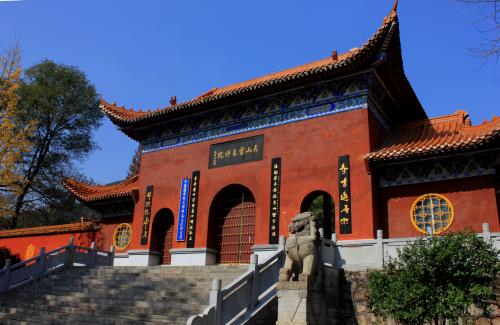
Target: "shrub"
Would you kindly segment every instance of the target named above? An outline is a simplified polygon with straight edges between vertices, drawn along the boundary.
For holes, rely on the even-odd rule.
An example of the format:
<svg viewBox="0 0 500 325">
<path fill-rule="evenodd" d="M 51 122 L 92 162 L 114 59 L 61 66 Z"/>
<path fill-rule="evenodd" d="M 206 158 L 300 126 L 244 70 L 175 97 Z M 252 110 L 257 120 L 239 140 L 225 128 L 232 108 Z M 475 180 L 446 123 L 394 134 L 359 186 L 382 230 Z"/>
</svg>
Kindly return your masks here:
<svg viewBox="0 0 500 325">
<path fill-rule="evenodd" d="M 21 258 L 20 258 L 19 254 L 17 254 L 13 255 L 8 247 L 0 247 L 0 269 L 4 268 L 5 264 L 7 259 L 11 259 L 11 265 L 21 262 Z"/>
<path fill-rule="evenodd" d="M 499 250 L 495 249 L 491 242 L 486 242 L 470 232 L 461 232 L 438 237 L 421 238 L 398 251 L 398 257 L 389 260 L 385 265 L 382 271 L 374 271 L 369 274 L 369 303 L 374 313 L 379 316 L 390 317 L 404 324 L 421 324 L 425 322 L 436 325 L 445 324 L 447 320 L 455 324 L 461 318 L 465 320 L 470 318 L 470 308 L 473 304 L 488 314 L 488 300 L 494 298 L 493 286 L 495 278 L 500 272 Z"/>
</svg>

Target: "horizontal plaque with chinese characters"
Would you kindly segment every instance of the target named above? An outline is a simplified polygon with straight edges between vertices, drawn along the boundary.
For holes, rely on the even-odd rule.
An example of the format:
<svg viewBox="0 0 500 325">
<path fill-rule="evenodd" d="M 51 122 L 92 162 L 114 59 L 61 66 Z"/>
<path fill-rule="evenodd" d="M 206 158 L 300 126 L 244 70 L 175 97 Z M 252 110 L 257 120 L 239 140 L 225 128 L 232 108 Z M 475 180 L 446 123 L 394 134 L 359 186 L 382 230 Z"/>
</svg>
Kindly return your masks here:
<svg viewBox="0 0 500 325">
<path fill-rule="evenodd" d="M 350 166 L 349 155 L 339 156 L 338 161 L 339 194 L 339 210 L 340 232 L 342 234 L 348 234 L 352 233 L 351 209 L 350 176 Z"/>
<path fill-rule="evenodd" d="M 209 168 L 214 168 L 261 160 L 263 159 L 263 135 L 260 135 L 251 137 L 210 145 L 210 151 Z"/>
<path fill-rule="evenodd" d="M 149 228 L 151 215 L 151 208 L 153 192 L 153 185 L 149 185 L 146 189 L 145 201 L 144 212 L 142 228 L 141 235 L 141 245 L 147 245 L 149 232 Z"/>
</svg>

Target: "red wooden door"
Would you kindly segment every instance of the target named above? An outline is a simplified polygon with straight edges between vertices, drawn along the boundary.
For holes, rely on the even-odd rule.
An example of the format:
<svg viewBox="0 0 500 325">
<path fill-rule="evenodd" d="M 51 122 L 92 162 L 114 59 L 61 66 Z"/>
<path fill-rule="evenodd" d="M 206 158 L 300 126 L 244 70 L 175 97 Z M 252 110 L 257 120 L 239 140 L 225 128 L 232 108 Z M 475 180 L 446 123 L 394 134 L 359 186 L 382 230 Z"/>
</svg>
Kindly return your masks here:
<svg viewBox="0 0 500 325">
<path fill-rule="evenodd" d="M 169 251 L 172 247 L 173 233 L 173 228 L 174 228 L 172 224 L 167 224 L 167 229 L 165 233 L 164 242 L 162 251 L 161 264 L 171 264 L 171 255 Z"/>
<path fill-rule="evenodd" d="M 254 244 L 255 214 L 255 202 L 252 195 L 245 191 L 232 191 L 223 197 L 222 197 L 215 216 L 216 220 L 217 228 L 216 248 L 218 251 L 217 262 L 222 264 L 233 263 L 249 263 L 249 258 L 252 253 L 251 248 Z"/>
</svg>

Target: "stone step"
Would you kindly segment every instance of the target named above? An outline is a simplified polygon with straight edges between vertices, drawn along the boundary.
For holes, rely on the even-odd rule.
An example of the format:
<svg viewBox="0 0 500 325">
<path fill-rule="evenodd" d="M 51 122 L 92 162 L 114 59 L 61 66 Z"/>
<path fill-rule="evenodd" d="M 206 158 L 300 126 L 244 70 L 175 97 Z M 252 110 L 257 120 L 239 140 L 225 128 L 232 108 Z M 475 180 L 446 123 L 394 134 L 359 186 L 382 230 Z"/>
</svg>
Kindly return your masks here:
<svg viewBox="0 0 500 325">
<path fill-rule="evenodd" d="M 105 315 L 108 317 L 142 320 L 163 321 L 167 321 L 183 317 L 188 313 L 196 312 L 192 309 L 155 309 L 154 310 L 137 308 L 132 312 L 126 312 L 122 309 L 110 310 L 103 308 L 96 307 L 91 309 L 95 315 Z M 22 304 L 24 305 L 14 308 L 0 308 L 2 314 L 16 315 L 47 316 L 56 314 L 75 315 L 85 316 L 89 314 L 90 307 L 86 306 L 77 308 L 49 306 L 42 306 L 30 304 Z"/>
<path fill-rule="evenodd" d="M 185 324 L 185 319 L 182 317 L 178 317 L 167 319 L 154 318 L 149 319 L 138 317 L 129 316 L 125 317 L 114 317 L 99 315 L 88 315 L 70 314 L 53 312 L 49 314 L 43 315 L 29 313 L 17 314 L 0 314 L 0 318 L 1 324 L 23 324 L 38 322 L 35 324 L 58 324 L 65 325 L 73 323 L 77 324 L 122 325 L 140 325 L 145 324 L 149 325 L 158 324 L 167 324 L 178 325 Z"/>
<path fill-rule="evenodd" d="M 163 275 L 159 276 L 144 277 L 128 278 L 118 275 L 107 277 L 102 276 L 98 275 L 83 275 L 79 278 L 75 279 L 76 278 L 69 277 L 53 279 L 49 279 L 48 282 L 55 283 L 64 283 L 70 280 L 75 281 L 75 283 L 96 284 L 100 284 L 104 281 L 112 283 L 126 282 L 135 281 L 149 281 L 164 282 L 189 281 L 206 281 L 211 282 L 213 278 L 227 279 L 231 279 L 236 277 L 242 273 L 235 273 L 233 274 L 214 274 L 209 276 L 205 275 L 194 275 L 189 277 L 185 276 L 181 277 L 171 276 L 168 277 Z M 115 278 L 119 276 L 119 279 Z"/>
<path fill-rule="evenodd" d="M 53 287 L 49 286 L 45 287 L 32 288 L 21 294 L 24 295 L 31 295 L 39 293 L 44 293 L 48 291 L 63 294 L 70 294 L 75 292 L 113 295 L 132 294 L 149 294 L 155 292 L 166 294 L 172 293 L 173 294 L 186 291 L 199 292 L 210 292 L 211 284 L 198 284 L 194 283 L 190 285 L 180 285 L 169 287 L 157 287 L 153 286 L 149 288 L 140 287 L 140 288 L 128 286 L 124 287 L 114 286 L 106 286 L 104 283 L 103 286 L 86 288 L 86 286 L 65 288 L 61 286 Z"/>
<path fill-rule="evenodd" d="M 210 287 L 200 287 L 194 284 L 193 286 L 182 286 L 171 288 L 163 288 L 147 290 L 142 290 L 130 289 L 126 290 L 121 288 L 109 288 L 105 287 L 97 288 L 81 288 L 75 289 L 59 287 L 46 287 L 38 288 L 32 291 L 19 292 L 16 296 L 21 297 L 31 297 L 35 295 L 48 294 L 76 296 L 84 297 L 85 296 L 119 296 L 121 295 L 143 297 L 166 297 L 186 292 L 201 294 L 210 293 Z"/>
<path fill-rule="evenodd" d="M 170 309 L 170 307 L 181 308 L 183 306 L 206 304 L 208 303 L 208 299 L 193 299 L 189 297 L 173 297 L 156 300 L 144 300 L 101 298 L 87 298 L 50 295 L 47 295 L 35 298 L 28 300 L 21 300 L 23 299 L 13 300 L 17 303 L 28 302 L 36 304 L 58 306 L 77 307 L 83 304 L 95 304 L 105 306 L 115 306 L 117 305 L 131 307 L 164 308 L 167 304 Z M 16 306 L 10 303 L 7 305 L 2 304 L 2 307 L 12 306 Z"/>
<path fill-rule="evenodd" d="M 78 318 L 85 321 L 86 317 L 95 322 L 97 315 L 103 316 L 114 319 L 142 320 L 143 321 L 160 321 L 162 322 L 174 320 L 176 321 L 180 318 L 185 318 L 185 313 L 193 313 L 193 307 L 180 309 L 177 307 L 173 309 L 154 310 L 137 308 L 124 310 L 109 311 L 95 304 L 82 305 L 81 307 L 70 308 L 58 306 L 47 306 L 32 304 L 25 304 L 14 308 L 2 308 L 0 314 L 0 319 L 9 319 L 32 320 L 46 318 L 58 319 L 57 315 L 64 315 L 65 319 Z"/>
<path fill-rule="evenodd" d="M 239 266 L 225 265 L 223 266 L 195 267 L 102 267 L 87 269 L 77 267 L 55 274 L 24 288 L 10 292 L 0 297 L 0 324 L 112 324 L 185 324 L 188 317 L 202 312 L 208 303 L 212 279 L 218 277 L 226 285 L 248 269 L 247 265 Z"/>
<path fill-rule="evenodd" d="M 94 311 L 106 312 L 109 316 L 118 313 L 121 315 L 125 315 L 131 313 L 146 313 L 152 315 L 163 315 L 178 316 L 185 315 L 186 312 L 197 312 L 197 306 L 193 304 L 186 304 L 181 306 L 177 305 L 175 306 L 167 305 L 160 308 L 155 308 L 140 306 L 135 306 L 132 312 L 128 306 L 113 305 L 109 306 L 105 306 L 93 303 L 81 303 L 73 307 L 66 306 L 63 304 L 58 305 L 36 304 L 25 302 L 21 302 L 12 307 L 0 307 L 0 312 L 7 313 L 17 313 L 18 311 L 22 312 L 25 310 L 35 310 L 48 312 L 51 311 L 69 313 L 83 314 L 90 309 Z"/>
</svg>

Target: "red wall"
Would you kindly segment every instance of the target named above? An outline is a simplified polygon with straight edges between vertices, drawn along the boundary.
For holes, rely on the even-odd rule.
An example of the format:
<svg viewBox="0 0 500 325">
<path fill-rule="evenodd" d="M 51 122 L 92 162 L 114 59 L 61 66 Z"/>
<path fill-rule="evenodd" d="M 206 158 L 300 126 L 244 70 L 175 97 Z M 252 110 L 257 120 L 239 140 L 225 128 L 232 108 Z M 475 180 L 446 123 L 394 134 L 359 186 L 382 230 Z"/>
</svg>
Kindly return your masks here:
<svg viewBox="0 0 500 325">
<path fill-rule="evenodd" d="M 87 231 L 85 232 L 79 232 L 55 234 L 41 235 L 5 238 L 0 239 L 0 247 L 8 247 L 14 255 L 18 254 L 23 261 L 25 258 L 27 248 L 30 244 L 34 246 L 34 256 L 40 252 L 40 248 L 44 246 L 47 252 L 62 246 L 68 245 L 71 237 L 74 237 L 74 242 L 76 245 L 89 247 L 96 237 L 96 232 Z M 98 248 L 102 248 L 98 244 Z"/>
<path fill-rule="evenodd" d="M 176 232 L 181 178 L 191 177 L 193 170 L 201 170 L 198 212 L 196 228 L 196 247 L 207 247 L 208 216 L 211 203 L 216 194 L 228 184 L 242 184 L 251 190 L 256 200 L 256 221 L 255 244 L 267 244 L 269 233 L 270 176 L 271 158 L 282 157 L 281 210 L 280 235 L 287 235 L 287 226 L 292 217 L 299 213 L 302 200 L 309 193 L 316 190 L 322 190 L 331 194 L 336 204 L 336 229 L 339 229 L 338 218 L 338 194 L 337 161 L 339 155 L 349 154 L 351 161 L 351 184 L 353 232 L 348 235 L 338 235 L 342 239 L 374 238 L 371 177 L 367 172 L 362 156 L 370 150 L 368 118 L 368 110 L 362 109 L 326 116 L 270 128 L 150 153 L 143 154 L 139 179 L 140 196 L 134 215 L 132 243 L 128 249 L 144 249 L 149 246 L 139 246 L 144 207 L 144 195 L 146 186 L 154 184 L 154 190 L 151 217 L 162 208 L 170 208 L 175 215 L 174 236 Z M 264 134 L 264 160 L 212 169 L 208 169 L 209 149 L 211 144 Z M 173 248 L 185 247 L 185 242 L 176 242 L 174 237 Z"/>
<path fill-rule="evenodd" d="M 454 209 L 454 220 L 447 232 L 459 231 L 469 228 L 477 232 L 482 232 L 482 223 L 489 223 L 491 231 L 500 231 L 499 217 L 496 199 L 494 176 L 483 176 L 431 183 L 401 186 L 381 189 L 381 227 L 384 231 L 384 236 L 392 238 L 401 237 L 410 237 L 422 235 L 412 225 L 410 218 L 410 210 L 413 203 L 419 196 L 429 193 L 439 193 L 449 199 Z"/>
<path fill-rule="evenodd" d="M 113 244 L 113 236 L 117 226 L 122 223 L 127 223 L 131 224 L 133 217 L 116 217 L 114 218 L 103 218 L 100 223 L 99 233 L 97 235 L 96 242 L 99 247 L 103 247 L 104 250 L 109 250 Z M 124 250 L 125 251 L 129 249 L 130 245 Z M 115 251 L 119 253 L 123 251 L 119 250 Z"/>
</svg>

